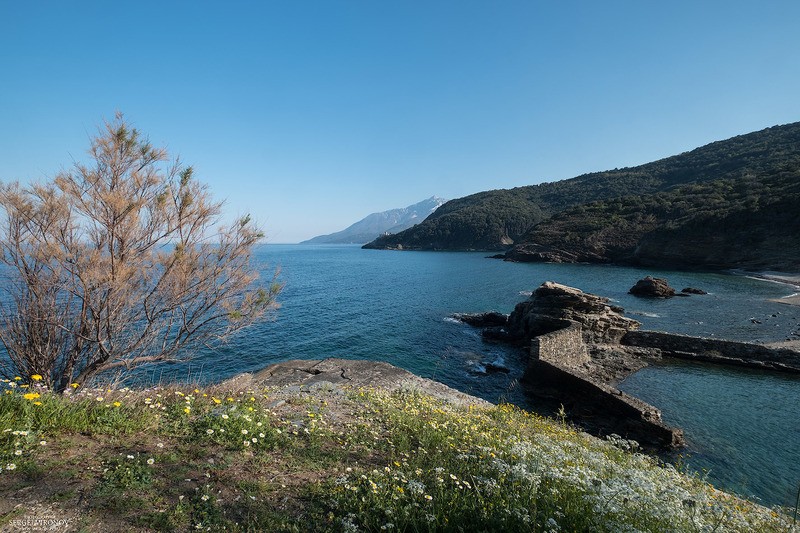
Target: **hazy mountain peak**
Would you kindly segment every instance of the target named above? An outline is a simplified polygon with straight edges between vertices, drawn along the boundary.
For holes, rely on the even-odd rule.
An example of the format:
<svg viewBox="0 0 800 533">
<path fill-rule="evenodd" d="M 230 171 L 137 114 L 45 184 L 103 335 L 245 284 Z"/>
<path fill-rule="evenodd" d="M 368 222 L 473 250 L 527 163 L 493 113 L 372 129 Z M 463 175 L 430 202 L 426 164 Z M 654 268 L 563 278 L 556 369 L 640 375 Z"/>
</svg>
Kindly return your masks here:
<svg viewBox="0 0 800 533">
<path fill-rule="evenodd" d="M 447 201 L 439 197 L 433 196 L 425 200 L 409 206 L 371 214 L 341 231 L 326 235 L 318 236 L 302 242 L 301 244 L 363 244 L 371 241 L 381 235 L 388 233 L 396 233 L 409 228 L 421 222 Z"/>
</svg>

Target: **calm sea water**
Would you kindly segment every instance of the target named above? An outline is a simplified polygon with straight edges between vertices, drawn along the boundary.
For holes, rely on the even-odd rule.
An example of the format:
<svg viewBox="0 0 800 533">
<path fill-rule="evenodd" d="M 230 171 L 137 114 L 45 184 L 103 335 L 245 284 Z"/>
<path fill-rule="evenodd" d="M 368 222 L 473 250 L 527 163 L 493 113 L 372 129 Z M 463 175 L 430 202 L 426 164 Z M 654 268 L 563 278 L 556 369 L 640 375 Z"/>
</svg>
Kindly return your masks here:
<svg viewBox="0 0 800 533">
<path fill-rule="evenodd" d="M 504 345 L 484 342 L 476 330 L 446 318 L 454 312 L 509 311 L 547 279 L 611 298 L 648 329 L 751 341 L 783 340 L 800 329 L 800 309 L 768 301 L 792 293 L 791 287 L 738 276 L 663 271 L 607 266 L 508 263 L 485 258 L 483 253 L 404 252 L 363 250 L 355 246 L 265 245 L 258 250 L 257 262 L 267 280 L 277 267 L 285 287 L 275 319 L 246 330 L 221 349 L 202 354 L 190 365 L 170 365 L 151 371 L 149 379 L 188 379 L 207 383 L 290 359 L 350 358 L 385 361 L 491 401 L 510 401 L 525 407 L 531 407 L 515 382 L 525 369 L 522 352 Z M 709 480 L 737 493 L 757 496 L 767 503 L 788 505 L 800 479 L 800 427 L 800 380 L 786 376 L 683 365 L 651 367 L 628 378 L 622 388 L 661 408 L 666 421 L 685 428 L 690 445 L 686 464 L 698 470 L 709 469 Z M 648 274 L 667 278 L 673 287 L 699 287 L 711 294 L 666 300 L 641 300 L 626 293 L 637 280 Z M 509 367 L 510 373 L 486 373 L 485 365 L 491 362 Z"/>
</svg>

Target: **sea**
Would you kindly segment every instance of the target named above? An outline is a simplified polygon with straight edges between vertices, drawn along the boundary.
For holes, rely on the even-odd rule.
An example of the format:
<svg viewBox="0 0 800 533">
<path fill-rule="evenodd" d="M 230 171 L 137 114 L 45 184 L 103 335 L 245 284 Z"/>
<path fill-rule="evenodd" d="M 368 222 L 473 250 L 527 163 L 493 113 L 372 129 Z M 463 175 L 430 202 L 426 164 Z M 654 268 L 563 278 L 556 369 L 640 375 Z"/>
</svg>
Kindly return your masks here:
<svg viewBox="0 0 800 533">
<path fill-rule="evenodd" d="M 800 338 L 800 307 L 775 302 L 797 291 L 791 286 L 735 274 L 683 272 L 601 265 L 513 263 L 487 258 L 485 253 L 384 251 L 341 245 L 261 245 L 255 255 L 255 263 L 266 283 L 276 274 L 284 287 L 279 297 L 280 307 L 269 319 L 240 332 L 224 346 L 198 354 L 190 363 L 164 364 L 144 370 L 143 379 L 154 383 L 179 379 L 200 383 L 215 382 L 242 372 L 254 372 L 270 364 L 295 359 L 345 358 L 384 361 L 493 402 L 509 402 L 534 411 L 537 407 L 518 384 L 526 363 L 522 349 L 483 340 L 479 331 L 451 318 L 454 313 L 497 311 L 508 313 L 545 281 L 555 281 L 608 298 L 647 329 L 744 341 L 767 342 Z M 800 376 L 674 361 L 645 368 L 626 379 L 619 388 L 660 408 L 665 422 L 683 428 L 689 445 L 679 453 L 665 457 L 719 487 L 769 505 L 794 506 L 800 484 Z M 666 278 L 674 288 L 692 287 L 703 289 L 709 294 L 663 300 L 640 299 L 626 291 L 645 275 Z M 508 372 L 490 371 L 497 367 L 508 368 Z"/>
</svg>

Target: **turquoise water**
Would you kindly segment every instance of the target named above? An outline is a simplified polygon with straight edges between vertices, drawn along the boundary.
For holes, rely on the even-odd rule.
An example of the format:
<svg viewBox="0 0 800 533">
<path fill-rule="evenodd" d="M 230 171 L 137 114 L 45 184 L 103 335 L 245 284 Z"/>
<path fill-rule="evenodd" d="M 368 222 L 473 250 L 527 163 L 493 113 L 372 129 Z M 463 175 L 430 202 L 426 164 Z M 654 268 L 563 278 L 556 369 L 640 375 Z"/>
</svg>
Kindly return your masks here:
<svg viewBox="0 0 800 533">
<path fill-rule="evenodd" d="M 688 465 L 697 473 L 708 472 L 708 477 L 718 487 L 730 489 L 738 494 L 758 497 L 767 503 L 789 506 L 794 505 L 800 478 L 800 376 L 770 373 L 732 367 L 717 367 L 696 363 L 675 361 L 668 364 L 648 367 L 626 379 L 621 389 L 661 408 L 665 422 L 683 428 L 688 441 Z"/>
<path fill-rule="evenodd" d="M 476 330 L 446 318 L 454 312 L 509 311 L 543 282 L 549 279 L 611 298 L 647 328 L 689 334 L 753 341 L 781 340 L 800 330 L 800 309 L 767 301 L 791 294 L 791 287 L 738 276 L 663 271 L 607 266 L 508 263 L 485 258 L 483 253 L 405 252 L 366 250 L 353 246 L 267 245 L 260 248 L 256 256 L 264 277 L 269 279 L 277 266 L 285 289 L 279 297 L 282 305 L 274 320 L 245 330 L 223 348 L 200 355 L 190 366 L 183 364 L 163 365 L 149 373 L 149 379 L 189 379 L 207 383 L 288 359 L 351 358 L 385 361 L 492 401 L 505 400 L 529 407 L 516 382 L 525 367 L 521 351 L 502 345 L 484 342 Z M 688 463 L 697 469 L 710 468 L 709 479 L 730 489 L 758 496 L 768 503 L 787 504 L 785 493 L 800 481 L 796 470 L 800 381 L 772 375 L 752 375 L 713 368 L 695 372 L 659 367 L 636 374 L 625 383 L 625 388 L 663 409 L 665 419 L 685 428 L 691 445 Z M 676 289 L 691 285 L 708 291 L 710 295 L 666 300 L 641 300 L 626 293 L 637 280 L 648 274 L 667 278 Z M 484 365 L 490 361 L 506 365 L 511 373 L 485 373 Z M 731 388 L 740 396 L 736 403 L 724 395 Z M 756 433 L 740 431 L 747 424 L 757 429 Z M 774 453 L 777 446 L 788 451 L 784 454 Z M 690 392 L 675 393 L 681 386 Z"/>
</svg>

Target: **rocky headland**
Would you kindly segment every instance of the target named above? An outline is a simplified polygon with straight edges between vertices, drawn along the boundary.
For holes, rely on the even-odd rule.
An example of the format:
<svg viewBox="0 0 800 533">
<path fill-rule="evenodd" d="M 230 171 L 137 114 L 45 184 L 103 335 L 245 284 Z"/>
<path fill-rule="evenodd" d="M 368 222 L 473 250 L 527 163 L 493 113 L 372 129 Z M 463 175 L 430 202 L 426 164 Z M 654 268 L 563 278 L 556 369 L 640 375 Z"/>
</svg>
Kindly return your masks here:
<svg viewBox="0 0 800 533">
<path fill-rule="evenodd" d="M 683 444 L 682 432 L 663 423 L 658 409 L 620 391 L 614 386 L 632 373 L 663 357 L 681 358 L 784 372 L 800 373 L 800 352 L 787 346 L 769 346 L 640 330 L 640 323 L 623 315 L 624 309 L 610 304 L 607 298 L 585 293 L 578 289 L 547 281 L 534 291 L 529 299 L 519 303 L 510 315 L 492 313 L 455 316 L 466 323 L 483 328 L 484 337 L 516 343 L 528 350 L 528 362 L 523 381 L 529 394 L 552 405 L 559 404 L 575 422 L 596 434 L 616 433 L 652 446 L 678 447 Z M 650 278 L 639 282 L 651 289 L 649 296 L 671 297 L 677 294 L 664 280 Z"/>
</svg>

